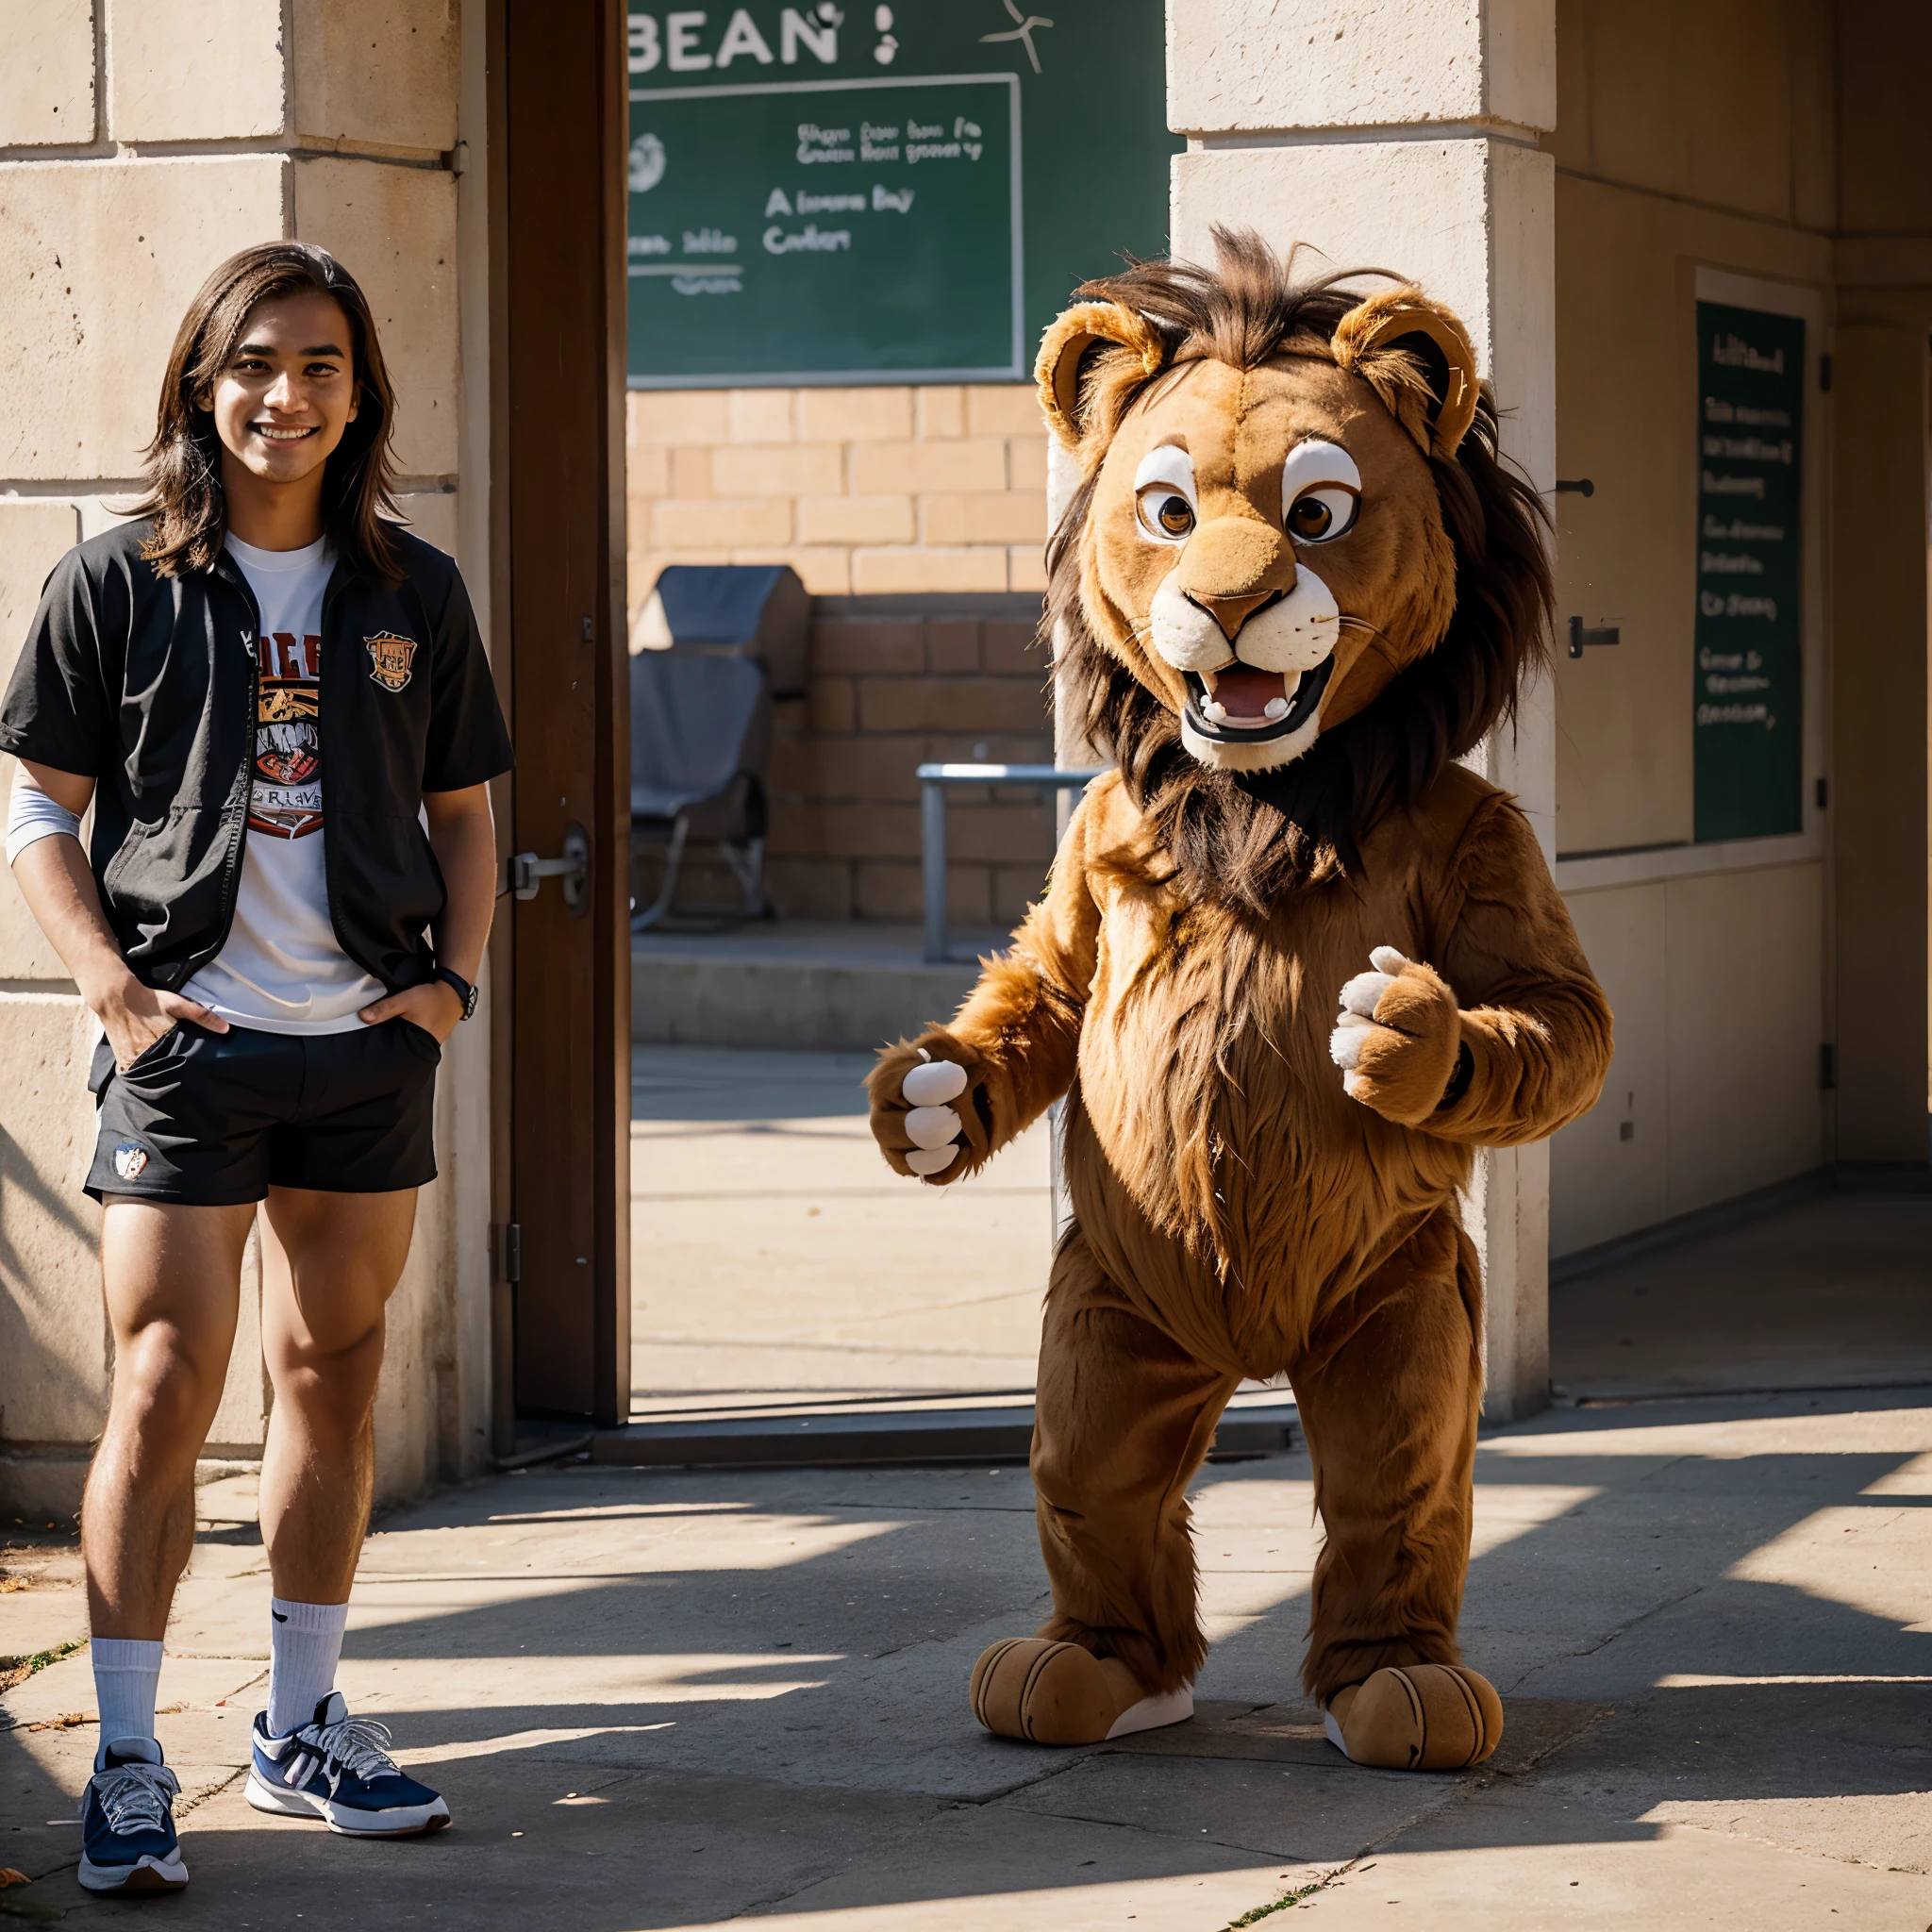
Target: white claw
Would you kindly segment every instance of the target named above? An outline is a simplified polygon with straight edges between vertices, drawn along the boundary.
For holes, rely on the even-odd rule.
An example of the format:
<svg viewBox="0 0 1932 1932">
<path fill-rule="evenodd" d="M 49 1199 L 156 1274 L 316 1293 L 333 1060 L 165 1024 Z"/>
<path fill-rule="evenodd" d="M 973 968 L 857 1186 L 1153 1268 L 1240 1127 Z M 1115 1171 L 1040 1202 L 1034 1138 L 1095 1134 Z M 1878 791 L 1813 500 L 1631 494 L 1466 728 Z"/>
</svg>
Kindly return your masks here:
<svg viewBox="0 0 1932 1932">
<path fill-rule="evenodd" d="M 959 1150 L 955 1147 L 925 1149 L 915 1148 L 904 1156 L 907 1165 L 914 1174 L 924 1177 L 941 1173 L 952 1164 Z"/>
<path fill-rule="evenodd" d="M 905 1121 L 907 1131 L 917 1149 L 935 1150 L 952 1145 L 961 1129 L 960 1116 L 951 1107 L 921 1107 L 909 1110 Z"/>
<path fill-rule="evenodd" d="M 1392 975 L 1378 971 L 1358 974 L 1347 981 L 1341 991 L 1340 1003 L 1342 1011 L 1355 1013 L 1372 1019 L 1377 1003 L 1392 983 Z"/>
<path fill-rule="evenodd" d="M 902 1082 L 902 1096 L 912 1108 L 923 1108 L 941 1106 L 957 1098 L 969 1084 L 966 1070 L 956 1062 L 929 1060 L 909 1070 Z"/>
<path fill-rule="evenodd" d="M 1396 949 L 1389 946 L 1380 946 L 1372 950 L 1371 957 L 1373 965 L 1380 972 L 1392 977 L 1399 974 L 1411 962 Z"/>
<path fill-rule="evenodd" d="M 1330 1056 L 1335 1065 L 1351 1073 L 1357 1068 L 1361 1048 L 1374 1028 L 1374 1024 L 1353 1013 L 1345 1013 L 1332 1033 L 1330 1041 Z"/>
</svg>

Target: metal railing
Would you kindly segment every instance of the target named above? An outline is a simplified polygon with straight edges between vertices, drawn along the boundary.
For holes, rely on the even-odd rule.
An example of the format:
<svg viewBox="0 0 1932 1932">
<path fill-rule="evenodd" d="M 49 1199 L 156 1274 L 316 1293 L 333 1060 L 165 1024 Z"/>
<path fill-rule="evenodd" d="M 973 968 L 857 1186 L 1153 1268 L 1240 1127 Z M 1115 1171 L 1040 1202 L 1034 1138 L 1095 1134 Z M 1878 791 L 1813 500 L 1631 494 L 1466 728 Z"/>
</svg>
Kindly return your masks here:
<svg viewBox="0 0 1932 1932">
<path fill-rule="evenodd" d="M 1107 768 L 1062 768 L 1042 764 L 927 763 L 916 767 L 922 789 L 922 857 L 924 914 L 924 958 L 930 962 L 946 962 L 950 958 L 947 931 L 946 868 L 947 864 L 946 788 L 958 785 L 1015 785 L 1060 791 L 1082 791 Z"/>
</svg>

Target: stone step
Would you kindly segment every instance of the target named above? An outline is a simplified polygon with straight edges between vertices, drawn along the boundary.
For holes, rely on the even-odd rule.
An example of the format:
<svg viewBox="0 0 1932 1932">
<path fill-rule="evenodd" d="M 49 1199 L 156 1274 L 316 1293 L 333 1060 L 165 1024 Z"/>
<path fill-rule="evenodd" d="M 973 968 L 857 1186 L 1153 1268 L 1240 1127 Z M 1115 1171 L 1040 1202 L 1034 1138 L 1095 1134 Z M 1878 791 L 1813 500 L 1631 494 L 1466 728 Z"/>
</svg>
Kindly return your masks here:
<svg viewBox="0 0 1932 1932">
<path fill-rule="evenodd" d="M 633 940 L 632 1038 L 640 1043 L 862 1051 L 920 1031 L 927 1022 L 948 1020 L 978 978 L 977 958 L 1008 943 L 1003 932 L 960 931 L 952 935 L 953 959 L 940 965 L 924 960 L 919 927 L 858 924 L 768 923 L 715 934 L 645 932 Z"/>
</svg>

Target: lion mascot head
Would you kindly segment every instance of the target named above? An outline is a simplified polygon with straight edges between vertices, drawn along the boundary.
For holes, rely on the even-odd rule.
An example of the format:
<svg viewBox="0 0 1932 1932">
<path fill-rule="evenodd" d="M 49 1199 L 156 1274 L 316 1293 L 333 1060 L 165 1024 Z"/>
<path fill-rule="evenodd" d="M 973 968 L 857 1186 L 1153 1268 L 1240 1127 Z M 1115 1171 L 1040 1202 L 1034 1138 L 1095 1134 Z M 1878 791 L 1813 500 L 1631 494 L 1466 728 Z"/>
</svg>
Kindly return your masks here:
<svg viewBox="0 0 1932 1932">
<path fill-rule="evenodd" d="M 1216 229 L 1217 268 L 1150 262 L 1088 285 L 1044 337 L 1037 371 L 1046 420 L 1081 466 L 1082 483 L 1049 544 L 1049 621 L 1058 639 L 1061 702 L 1091 744 L 1111 758 L 1191 891 L 1261 910 L 1281 890 L 1345 874 L 1363 832 L 1392 806 L 1413 802 L 1514 708 L 1524 675 L 1547 660 L 1552 600 L 1546 511 L 1532 489 L 1498 459 L 1496 408 L 1458 319 L 1410 285 L 1362 294 L 1357 272 L 1299 283 L 1257 235 Z"/>
</svg>

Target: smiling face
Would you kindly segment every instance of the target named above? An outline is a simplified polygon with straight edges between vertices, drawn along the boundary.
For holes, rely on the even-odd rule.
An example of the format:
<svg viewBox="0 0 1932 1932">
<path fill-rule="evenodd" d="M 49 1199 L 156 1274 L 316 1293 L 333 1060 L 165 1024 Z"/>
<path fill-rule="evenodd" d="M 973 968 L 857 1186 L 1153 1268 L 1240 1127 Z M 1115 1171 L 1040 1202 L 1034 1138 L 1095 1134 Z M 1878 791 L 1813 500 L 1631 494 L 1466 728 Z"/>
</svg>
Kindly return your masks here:
<svg viewBox="0 0 1932 1932">
<path fill-rule="evenodd" d="M 1417 440 L 1371 384 L 1310 342 L 1307 354 L 1279 354 L 1246 371 L 1208 357 L 1182 362 L 1144 387 L 1124 413 L 1099 463 L 1080 556 L 1083 600 L 1095 631 L 1141 683 L 1180 718 L 1184 746 L 1201 764 L 1230 771 L 1268 771 L 1303 756 L 1322 733 L 1367 707 L 1397 673 L 1441 640 L 1454 608 L 1456 562 L 1429 465 Z"/>
<path fill-rule="evenodd" d="M 236 466 L 262 486 L 320 486 L 321 471 L 358 412 L 358 395 L 352 358 L 353 336 L 347 315 L 333 298 L 320 293 L 305 292 L 262 301 L 251 311 L 204 405 L 211 410 L 224 452 L 224 478 L 232 490 Z"/>
</svg>

